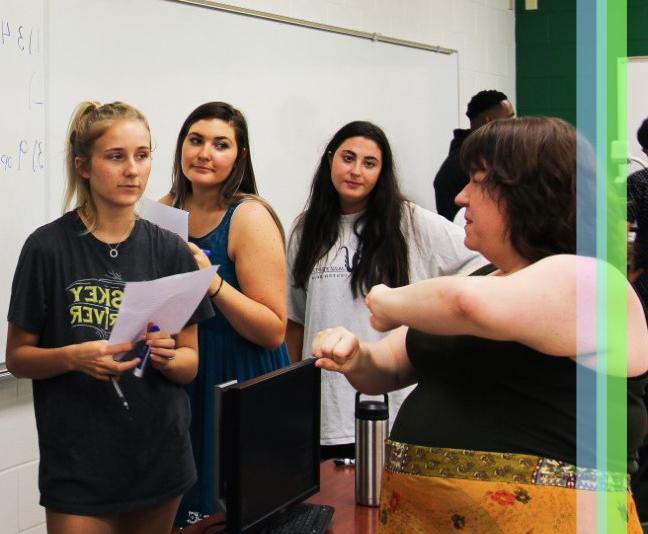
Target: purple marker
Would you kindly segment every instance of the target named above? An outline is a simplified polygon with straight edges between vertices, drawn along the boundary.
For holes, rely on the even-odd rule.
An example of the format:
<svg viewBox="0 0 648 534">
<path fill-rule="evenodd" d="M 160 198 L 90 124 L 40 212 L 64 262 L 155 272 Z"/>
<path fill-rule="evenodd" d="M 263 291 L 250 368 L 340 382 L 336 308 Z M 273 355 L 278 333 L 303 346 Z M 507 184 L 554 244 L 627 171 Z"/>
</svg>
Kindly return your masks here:
<svg viewBox="0 0 648 534">
<path fill-rule="evenodd" d="M 211 255 L 211 251 L 208 249 L 201 249 L 202 252 L 208 257 L 212 256 Z"/>
<path fill-rule="evenodd" d="M 141 359 L 138 365 L 135 367 L 133 372 L 136 377 L 141 378 L 143 375 L 145 367 L 150 356 L 150 346 L 146 343 L 140 351 L 140 357 Z M 153 324 L 148 327 L 147 332 L 149 333 L 158 332 L 161 330 L 157 325 Z"/>
</svg>

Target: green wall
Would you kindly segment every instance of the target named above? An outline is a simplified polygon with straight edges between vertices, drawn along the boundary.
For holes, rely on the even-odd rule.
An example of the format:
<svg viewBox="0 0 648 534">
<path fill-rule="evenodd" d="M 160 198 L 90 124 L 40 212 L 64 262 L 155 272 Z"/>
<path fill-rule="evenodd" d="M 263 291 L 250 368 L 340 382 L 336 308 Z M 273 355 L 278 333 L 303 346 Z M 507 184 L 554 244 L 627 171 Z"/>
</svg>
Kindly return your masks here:
<svg viewBox="0 0 648 534">
<path fill-rule="evenodd" d="M 648 56 L 648 0 L 627 0 L 628 6 L 628 20 L 627 24 L 628 32 L 628 56 Z"/>
<path fill-rule="evenodd" d="M 516 0 L 516 57 L 517 111 L 518 115 L 550 115 L 560 117 L 574 124 L 576 120 L 576 0 L 538 0 L 538 10 L 528 11 L 524 9 L 524 0 Z M 648 0 L 627 0 L 628 10 L 628 56 L 644 55 L 648 56 Z"/>
<path fill-rule="evenodd" d="M 516 0 L 516 90 L 518 115 L 548 115 L 561 117 L 573 123 L 576 119 L 576 0 L 538 0 L 539 10 L 524 10 L 524 0 Z"/>
</svg>

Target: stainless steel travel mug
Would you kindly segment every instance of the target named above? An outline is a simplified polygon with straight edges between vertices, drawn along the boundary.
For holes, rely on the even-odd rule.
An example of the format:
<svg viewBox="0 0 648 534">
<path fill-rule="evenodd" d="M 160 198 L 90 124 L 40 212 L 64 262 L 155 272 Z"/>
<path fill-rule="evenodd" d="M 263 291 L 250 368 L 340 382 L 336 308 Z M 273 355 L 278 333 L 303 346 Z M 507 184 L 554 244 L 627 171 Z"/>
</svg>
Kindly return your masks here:
<svg viewBox="0 0 648 534">
<path fill-rule="evenodd" d="M 385 440 L 387 439 L 389 414 L 388 409 L 388 395 L 383 395 L 384 401 L 372 400 L 359 401 L 361 393 L 357 392 L 355 403 L 355 449 L 356 453 L 355 494 L 357 504 L 369 506 L 378 506 L 380 498 L 380 485 L 384 462 Z"/>
</svg>

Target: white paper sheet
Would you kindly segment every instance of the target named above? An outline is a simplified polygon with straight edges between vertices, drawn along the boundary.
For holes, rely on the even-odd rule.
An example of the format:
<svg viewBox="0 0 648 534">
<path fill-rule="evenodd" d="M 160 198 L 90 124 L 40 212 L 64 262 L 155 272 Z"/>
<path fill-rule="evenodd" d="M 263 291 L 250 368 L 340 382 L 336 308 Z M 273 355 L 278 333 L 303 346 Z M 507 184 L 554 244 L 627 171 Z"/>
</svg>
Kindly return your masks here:
<svg viewBox="0 0 648 534">
<path fill-rule="evenodd" d="M 141 217 L 163 228 L 171 231 L 179 235 L 184 241 L 188 241 L 188 217 L 189 213 L 187 211 L 172 207 L 152 200 L 145 197 L 140 198 L 139 213 Z"/>
<path fill-rule="evenodd" d="M 219 266 L 213 266 L 205 269 L 165 277 L 150 281 L 126 283 L 118 315 L 109 339 L 109 344 L 114 344 L 126 342 L 135 342 L 143 334 L 148 323 L 152 322 L 171 335 L 178 333 L 185 325 L 206 293 L 213 277 Z"/>
</svg>

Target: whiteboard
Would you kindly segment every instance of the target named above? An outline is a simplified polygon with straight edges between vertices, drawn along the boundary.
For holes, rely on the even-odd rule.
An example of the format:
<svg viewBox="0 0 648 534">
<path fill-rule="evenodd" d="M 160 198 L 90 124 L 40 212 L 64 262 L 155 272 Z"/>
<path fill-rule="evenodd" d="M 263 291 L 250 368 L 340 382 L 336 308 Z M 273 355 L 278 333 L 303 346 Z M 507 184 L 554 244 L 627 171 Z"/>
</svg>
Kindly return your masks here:
<svg viewBox="0 0 648 534">
<path fill-rule="evenodd" d="M 446 153 L 453 129 L 458 125 L 457 55 L 446 55 L 283 24 L 237 14 L 162 0 L 50 0 L 50 53 L 49 57 L 52 208 L 58 214 L 63 183 L 63 147 L 67 121 L 74 106 L 82 99 L 124 100 L 140 108 L 149 119 L 156 147 L 148 193 L 153 199 L 168 192 L 176 135 L 185 117 L 198 105 L 211 100 L 225 100 L 242 110 L 248 119 L 251 138 L 251 152 L 261 194 L 269 200 L 287 227 L 301 210 L 319 156 L 335 130 L 350 120 L 368 119 L 382 126 L 393 143 L 405 191 L 424 206 L 434 207 L 433 178 Z"/>
<path fill-rule="evenodd" d="M 628 149 L 629 155 L 641 159 L 648 165 L 648 158 L 644 155 L 638 142 L 636 136 L 637 131 L 644 119 L 648 117 L 648 98 L 646 94 L 646 89 L 648 86 L 648 58 L 644 57 L 629 57 L 627 67 L 627 86 L 628 90 L 627 113 L 628 118 L 627 123 L 627 129 Z M 640 170 L 633 162 L 633 166 L 629 166 L 629 172 Z"/>
<path fill-rule="evenodd" d="M 157 199 L 169 191 L 173 153 L 179 128 L 188 114 L 198 105 L 213 100 L 227 101 L 244 112 L 248 121 L 252 158 L 260 192 L 274 207 L 287 230 L 304 205 L 319 157 L 335 131 L 351 120 L 369 120 L 382 126 L 391 142 L 403 190 L 413 200 L 425 207 L 434 208 L 433 179 L 447 152 L 453 129 L 458 127 L 458 55 L 449 55 L 353 37 L 165 0 L 47 0 L 48 23 L 47 61 L 48 143 L 47 158 L 49 198 L 46 212 L 51 220 L 60 214 L 65 180 L 64 161 L 65 133 L 72 110 L 82 100 L 125 101 L 141 109 L 149 120 L 154 142 L 153 167 L 146 195 Z M 17 251 L 24 237 L 14 238 Z"/>
<path fill-rule="evenodd" d="M 10 291 L 13 275 L 22 244 L 30 232 L 47 221 L 47 184 L 45 171 L 46 155 L 45 147 L 44 10 L 43 0 L 2 0 L 0 7 L 0 68 L 2 83 L 0 102 L 0 195 L 3 206 L 0 210 L 0 242 L 2 246 L 2 261 L 0 265 L 0 307 L 6 315 L 9 304 Z M 6 320 L 2 320 L 0 328 L 0 371 L 5 370 Z"/>
</svg>

